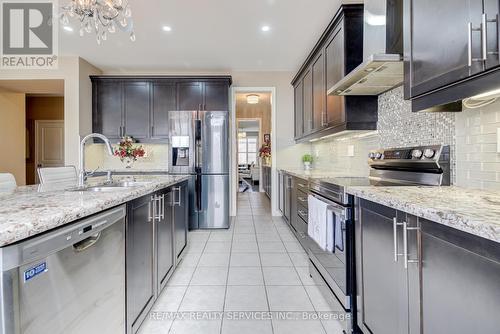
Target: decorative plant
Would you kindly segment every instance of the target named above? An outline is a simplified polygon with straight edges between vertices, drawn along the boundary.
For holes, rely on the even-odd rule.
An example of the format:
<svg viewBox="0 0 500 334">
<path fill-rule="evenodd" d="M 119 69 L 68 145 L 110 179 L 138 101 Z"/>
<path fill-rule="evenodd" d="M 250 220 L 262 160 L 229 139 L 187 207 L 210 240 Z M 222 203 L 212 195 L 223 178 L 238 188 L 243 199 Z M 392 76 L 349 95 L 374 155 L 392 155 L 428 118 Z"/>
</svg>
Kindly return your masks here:
<svg viewBox="0 0 500 334">
<path fill-rule="evenodd" d="M 144 157 L 146 153 L 142 145 L 136 146 L 133 145 L 134 141 L 132 137 L 126 136 L 120 140 L 118 148 L 114 151 L 114 155 L 120 158 L 121 161 L 128 160 L 136 161 L 139 157 Z"/>
<path fill-rule="evenodd" d="M 267 142 L 263 144 L 259 150 L 259 157 L 264 158 L 270 158 L 271 156 L 271 146 L 269 142 Z"/>
<path fill-rule="evenodd" d="M 304 154 L 302 158 L 302 161 L 305 163 L 312 163 L 313 161 L 314 160 L 312 155 L 310 154 Z"/>
</svg>

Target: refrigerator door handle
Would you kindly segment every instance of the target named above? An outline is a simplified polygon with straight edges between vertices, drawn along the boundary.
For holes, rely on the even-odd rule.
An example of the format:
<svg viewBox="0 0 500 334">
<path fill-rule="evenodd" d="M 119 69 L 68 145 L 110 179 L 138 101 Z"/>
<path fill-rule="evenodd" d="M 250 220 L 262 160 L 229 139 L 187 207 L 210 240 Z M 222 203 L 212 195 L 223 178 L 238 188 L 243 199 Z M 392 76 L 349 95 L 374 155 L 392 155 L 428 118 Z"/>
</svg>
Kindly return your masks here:
<svg viewBox="0 0 500 334">
<path fill-rule="evenodd" d="M 200 212 L 202 211 L 202 202 L 201 204 L 202 198 L 202 184 L 201 175 L 197 175 L 196 178 L 196 195 L 197 211 Z"/>
</svg>

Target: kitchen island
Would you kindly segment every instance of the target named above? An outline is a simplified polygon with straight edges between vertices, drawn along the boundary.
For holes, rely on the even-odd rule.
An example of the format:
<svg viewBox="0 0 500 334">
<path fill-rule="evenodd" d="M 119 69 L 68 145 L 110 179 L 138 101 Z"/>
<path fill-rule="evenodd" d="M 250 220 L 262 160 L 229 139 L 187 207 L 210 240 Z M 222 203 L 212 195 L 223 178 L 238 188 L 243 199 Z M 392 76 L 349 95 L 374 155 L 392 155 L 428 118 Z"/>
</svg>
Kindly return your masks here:
<svg viewBox="0 0 500 334">
<path fill-rule="evenodd" d="M 0 334 L 15 333 L 78 333 L 89 332 L 136 333 L 182 258 L 187 245 L 188 215 L 188 182 L 185 176 L 121 176 L 108 183 L 104 178 L 92 178 L 82 189 L 70 184 L 24 186 L 0 194 L 0 273 L 1 289 Z"/>
</svg>

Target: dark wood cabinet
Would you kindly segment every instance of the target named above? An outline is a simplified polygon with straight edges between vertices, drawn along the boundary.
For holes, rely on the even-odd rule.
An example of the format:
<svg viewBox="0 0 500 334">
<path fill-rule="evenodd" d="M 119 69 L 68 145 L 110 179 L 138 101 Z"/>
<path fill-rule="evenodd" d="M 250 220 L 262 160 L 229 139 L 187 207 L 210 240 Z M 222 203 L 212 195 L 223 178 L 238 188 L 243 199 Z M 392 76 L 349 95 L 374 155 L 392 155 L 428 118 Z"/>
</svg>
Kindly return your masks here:
<svg viewBox="0 0 500 334">
<path fill-rule="evenodd" d="M 345 76 L 344 66 L 345 62 L 343 49 L 344 41 L 344 32 L 343 25 L 339 24 L 334 30 L 326 43 L 324 50 L 325 54 L 326 68 L 325 74 L 326 88 L 331 87 Z M 326 126 L 336 126 L 345 123 L 344 101 L 344 97 L 335 95 L 327 95 L 326 108 Z"/>
<path fill-rule="evenodd" d="M 147 195 L 128 203 L 127 210 L 126 253 L 127 295 L 127 324 L 128 332 L 135 332 L 142 322 L 146 315 L 144 311 L 148 309 L 153 305 L 156 294 L 154 262 L 154 228 L 152 207 L 153 203 L 151 195 Z"/>
<path fill-rule="evenodd" d="M 295 125 L 295 129 L 294 136 L 296 140 L 302 137 L 304 132 L 303 105 L 303 82 L 301 79 L 294 88 L 294 105 Z"/>
<path fill-rule="evenodd" d="M 312 105 L 313 113 L 313 131 L 318 131 L 324 128 L 326 124 L 326 119 L 325 121 L 326 113 L 325 109 L 326 101 L 327 91 L 325 83 L 325 60 L 323 50 L 321 50 L 317 56 L 311 66 L 312 79 L 312 83 L 313 107 Z"/>
<path fill-rule="evenodd" d="M 94 85 L 93 90 L 93 131 L 100 133 L 109 138 L 121 138 L 123 131 L 123 115 L 122 111 L 123 99 L 122 83 L 117 81 L 109 81 L 98 85 Z"/>
<path fill-rule="evenodd" d="M 189 222 L 189 206 L 188 181 L 186 181 L 173 188 L 172 197 L 174 212 L 175 247 L 176 260 L 180 261 L 183 252 L 187 244 L 187 237 Z"/>
<path fill-rule="evenodd" d="M 91 76 L 93 87 L 93 131 L 102 134 L 111 139 L 116 140 L 126 135 L 132 137 L 140 142 L 150 142 L 155 143 L 168 141 L 169 135 L 168 113 L 175 110 L 194 111 L 202 110 L 223 111 L 229 110 L 228 94 L 231 83 L 231 76 L 179 77 L 163 76 L 159 77 L 121 76 Z"/>
<path fill-rule="evenodd" d="M 303 80 L 303 135 L 307 135 L 313 132 L 313 81 L 312 72 L 309 67 L 305 72 Z"/>
<path fill-rule="evenodd" d="M 168 139 L 169 133 L 168 113 L 171 111 L 177 110 L 177 92 L 175 83 L 152 83 L 152 97 L 151 122 L 152 122 L 151 129 L 151 137 L 154 139 Z"/>
<path fill-rule="evenodd" d="M 404 12 L 405 76 L 405 98 L 414 100 L 412 107 L 413 111 L 419 111 L 434 107 L 438 110 L 461 111 L 461 100 L 499 87 L 495 82 L 500 76 L 496 71 L 490 72 L 499 65 L 499 37 L 497 17 L 499 13 L 499 2 L 494 0 L 445 0 L 441 1 L 423 0 L 405 0 Z"/>
<path fill-rule="evenodd" d="M 363 61 L 363 5 L 343 5 L 329 25 L 293 80 L 295 96 L 295 140 L 300 141 L 307 141 L 347 130 L 376 130 L 378 104 L 377 96 L 331 96 L 327 94 L 328 89 L 341 79 Z"/>
<path fill-rule="evenodd" d="M 182 82 L 178 84 L 178 110 L 183 111 L 197 111 L 202 109 L 203 99 L 203 84 L 200 82 Z"/>
<path fill-rule="evenodd" d="M 155 236 L 157 272 L 157 289 L 159 295 L 167 282 L 174 269 L 175 264 L 174 247 L 174 221 L 172 200 L 173 192 L 173 188 L 167 188 L 169 189 L 159 191 L 154 198 L 155 202 L 154 206 L 155 216 Z"/>
<path fill-rule="evenodd" d="M 150 137 L 150 83 L 146 82 L 123 82 L 123 99 L 124 131 L 123 135 L 130 136 L 138 140 L 143 140 Z"/>
<path fill-rule="evenodd" d="M 205 82 L 203 92 L 204 99 L 203 106 L 203 110 L 210 111 L 224 111 L 228 110 L 229 100 L 228 96 L 229 92 L 228 85 L 224 83 L 216 82 Z"/>
<path fill-rule="evenodd" d="M 500 308 L 500 248 L 497 243 L 376 203 L 364 200 L 357 200 L 358 218 L 355 224 L 356 243 L 356 262 L 358 287 L 358 326 L 365 332 L 376 334 L 451 333 L 464 334 L 474 332 L 476 328 L 481 328 L 485 333 L 494 332 L 500 327 L 500 319 L 495 316 Z M 474 289 L 469 289 L 470 282 L 474 282 Z"/>
</svg>

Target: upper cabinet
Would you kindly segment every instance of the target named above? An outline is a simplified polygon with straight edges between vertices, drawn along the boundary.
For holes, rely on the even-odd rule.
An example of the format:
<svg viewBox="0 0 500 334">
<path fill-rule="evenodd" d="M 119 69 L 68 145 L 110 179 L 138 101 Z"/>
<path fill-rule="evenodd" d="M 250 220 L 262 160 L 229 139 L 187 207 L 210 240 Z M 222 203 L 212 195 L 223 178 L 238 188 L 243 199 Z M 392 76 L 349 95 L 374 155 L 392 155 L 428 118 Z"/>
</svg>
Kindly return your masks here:
<svg viewBox="0 0 500 334">
<path fill-rule="evenodd" d="M 292 82 L 295 95 L 295 138 L 298 142 L 314 139 L 347 130 L 371 130 L 376 129 L 377 115 L 377 96 L 360 97 L 356 96 L 330 96 L 326 93 L 330 87 L 340 80 L 362 62 L 363 52 L 363 5 L 343 5 L 321 37 Z"/>
<path fill-rule="evenodd" d="M 461 111 L 461 100 L 500 87 L 498 83 L 500 76 L 497 70 L 499 63 L 499 43 L 498 26 L 499 2 L 492 0 L 445 0 L 441 1 L 423 0 L 405 0 L 404 6 L 405 80 L 405 99 L 412 99 L 413 112 L 427 109 L 449 111 Z"/>
<path fill-rule="evenodd" d="M 130 136 L 140 142 L 167 142 L 169 135 L 168 112 L 176 110 L 184 111 L 218 110 L 222 111 L 229 110 L 228 94 L 231 83 L 231 76 L 183 77 L 171 77 L 167 76 L 157 77 L 91 76 L 93 87 L 93 131 L 102 134 L 111 139 L 117 140 L 124 136 Z"/>
</svg>

